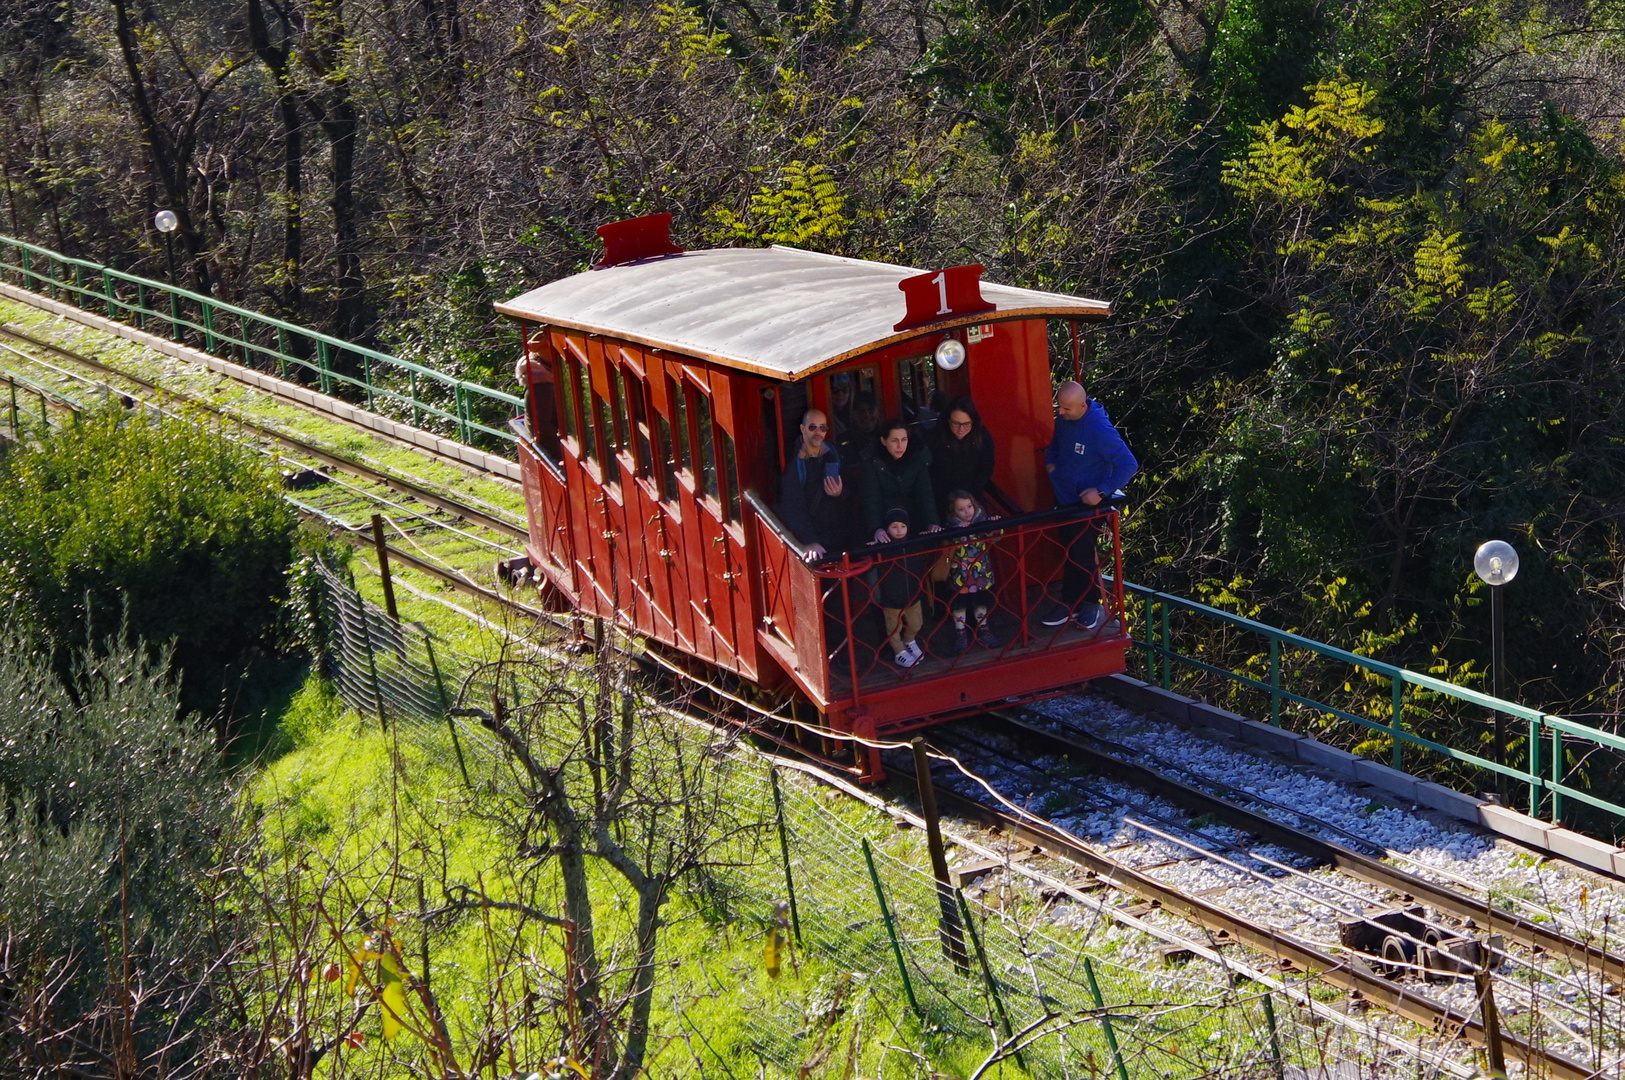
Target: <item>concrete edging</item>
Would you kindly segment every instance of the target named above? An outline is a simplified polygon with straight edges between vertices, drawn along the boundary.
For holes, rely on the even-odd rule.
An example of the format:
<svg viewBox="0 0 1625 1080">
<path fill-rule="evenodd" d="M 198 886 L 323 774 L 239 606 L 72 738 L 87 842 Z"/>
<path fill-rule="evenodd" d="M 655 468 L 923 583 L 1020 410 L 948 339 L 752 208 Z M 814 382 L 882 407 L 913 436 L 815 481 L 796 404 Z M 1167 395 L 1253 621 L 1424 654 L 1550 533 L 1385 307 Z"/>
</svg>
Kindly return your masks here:
<svg viewBox="0 0 1625 1080">
<path fill-rule="evenodd" d="M 1482 828 L 1513 841 L 1598 872 L 1625 878 L 1625 851 L 1583 834 L 1424 780 L 1299 734 L 1246 718 L 1208 704 L 1148 684 L 1126 675 L 1115 675 L 1092 684 L 1123 703 L 1170 720 L 1185 727 L 1205 727 L 1320 768 L 1352 782 L 1361 783 Z"/>
<path fill-rule="evenodd" d="M 215 356 L 5 282 L 0 282 L 0 295 L 71 320 L 91 328 L 116 335 L 182 361 L 197 364 L 255 388 L 380 434 L 461 462 L 519 483 L 522 478 L 517 462 L 481 451 L 363 409 L 340 399 Z"/>
</svg>

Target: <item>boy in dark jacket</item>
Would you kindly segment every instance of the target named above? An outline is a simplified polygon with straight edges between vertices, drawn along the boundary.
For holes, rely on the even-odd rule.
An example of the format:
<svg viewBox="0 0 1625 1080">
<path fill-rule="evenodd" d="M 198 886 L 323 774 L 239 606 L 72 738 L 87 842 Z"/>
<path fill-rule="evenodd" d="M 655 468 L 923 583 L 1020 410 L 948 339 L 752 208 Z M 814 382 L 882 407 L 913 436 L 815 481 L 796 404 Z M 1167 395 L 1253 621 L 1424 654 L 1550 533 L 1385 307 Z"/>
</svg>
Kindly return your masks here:
<svg viewBox="0 0 1625 1080">
<path fill-rule="evenodd" d="M 925 557 L 920 554 L 911 554 L 882 561 L 875 590 L 885 618 L 885 627 L 896 665 L 902 668 L 911 668 L 923 658 L 923 650 L 916 639 L 924 621 L 920 598 L 922 577 L 925 571 Z M 905 540 L 910 535 L 909 514 L 905 508 L 896 505 L 886 512 L 884 530 L 889 542 Z"/>
</svg>

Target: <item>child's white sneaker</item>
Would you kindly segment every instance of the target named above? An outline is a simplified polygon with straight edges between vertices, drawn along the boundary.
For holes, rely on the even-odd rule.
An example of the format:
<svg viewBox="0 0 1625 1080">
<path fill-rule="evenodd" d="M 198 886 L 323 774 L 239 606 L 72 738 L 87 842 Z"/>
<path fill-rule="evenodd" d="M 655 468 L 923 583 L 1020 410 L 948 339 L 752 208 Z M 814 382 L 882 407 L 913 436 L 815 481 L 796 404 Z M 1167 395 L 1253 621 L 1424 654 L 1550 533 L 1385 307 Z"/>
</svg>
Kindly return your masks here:
<svg viewBox="0 0 1625 1080">
<path fill-rule="evenodd" d="M 909 643 L 902 651 L 895 654 L 894 661 L 898 667 L 906 669 L 915 666 L 920 660 L 922 653 L 914 643 Z"/>
</svg>

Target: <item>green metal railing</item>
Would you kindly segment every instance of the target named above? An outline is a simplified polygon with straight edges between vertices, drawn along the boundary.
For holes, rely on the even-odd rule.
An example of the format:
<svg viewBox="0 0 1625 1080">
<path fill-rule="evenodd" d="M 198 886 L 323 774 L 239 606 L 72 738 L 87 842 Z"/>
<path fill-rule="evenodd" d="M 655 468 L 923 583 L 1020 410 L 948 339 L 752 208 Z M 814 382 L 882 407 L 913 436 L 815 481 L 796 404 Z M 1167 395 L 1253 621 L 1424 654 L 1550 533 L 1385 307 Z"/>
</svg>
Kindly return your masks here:
<svg viewBox="0 0 1625 1080">
<path fill-rule="evenodd" d="M 417 426 L 433 426 L 469 445 L 483 440 L 507 445 L 516 439 L 505 420 L 524 405 L 522 398 L 204 295 L 60 253 L 12 238 L 0 235 L 0 273 L 16 285 L 199 348 L 207 352 L 286 377 L 295 369 L 308 372 L 324 394 L 347 387 L 371 409 L 390 413 Z"/>
<path fill-rule="evenodd" d="M 1143 657 L 1146 682 L 1172 690 L 1176 666 L 1209 675 L 1269 696 L 1271 724 L 1281 726 L 1283 705 L 1348 722 L 1391 739 L 1391 765 L 1402 769 L 1404 748 L 1408 746 L 1511 780 L 1527 788 L 1527 808 L 1530 815 L 1560 822 L 1569 799 L 1625 822 L 1625 806 L 1571 784 L 1571 761 L 1590 760 L 1594 751 L 1625 752 L 1625 736 L 1545 713 L 1436 678 L 1378 661 L 1201 603 L 1126 582 L 1127 593 L 1141 602 L 1135 643 Z M 1505 757 L 1523 762 L 1509 764 L 1420 735 L 1413 720 L 1432 714 L 1431 706 L 1442 702 L 1499 716 L 1522 726 Z M 1344 675 L 1332 681 L 1351 687 L 1353 678 L 1388 681 L 1388 702 L 1378 715 L 1364 715 L 1291 688 L 1283 677 L 1282 650 L 1297 650 L 1344 667 Z M 1176 613 L 1200 619 L 1205 626 L 1240 630 L 1267 645 L 1267 673 L 1250 674 L 1203 658 L 1176 648 L 1172 617 Z M 1621 767 L 1625 760 L 1612 758 L 1593 765 Z M 1265 653 L 1251 650 L 1248 659 L 1262 661 Z"/>
</svg>

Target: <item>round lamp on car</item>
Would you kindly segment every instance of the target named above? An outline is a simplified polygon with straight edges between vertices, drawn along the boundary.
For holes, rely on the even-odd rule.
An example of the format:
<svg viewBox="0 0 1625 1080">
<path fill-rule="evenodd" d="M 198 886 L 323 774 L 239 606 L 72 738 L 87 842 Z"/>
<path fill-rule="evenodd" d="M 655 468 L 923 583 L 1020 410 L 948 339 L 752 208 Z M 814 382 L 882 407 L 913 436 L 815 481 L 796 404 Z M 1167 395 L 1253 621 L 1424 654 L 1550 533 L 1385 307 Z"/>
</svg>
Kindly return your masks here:
<svg viewBox="0 0 1625 1080">
<path fill-rule="evenodd" d="M 1476 551 L 1473 562 L 1475 572 L 1484 583 L 1494 586 L 1506 585 L 1516 577 L 1519 567 L 1519 558 L 1514 548 L 1504 541 L 1492 540 L 1481 545 Z"/>
<path fill-rule="evenodd" d="M 172 233 L 178 226 L 178 217 L 173 211 L 166 209 L 158 212 L 154 219 L 154 226 L 161 233 Z"/>
<path fill-rule="evenodd" d="M 955 370 L 962 366 L 966 360 L 967 352 L 965 345 L 955 338 L 946 338 L 937 345 L 934 355 L 936 365 L 945 370 Z"/>
</svg>

